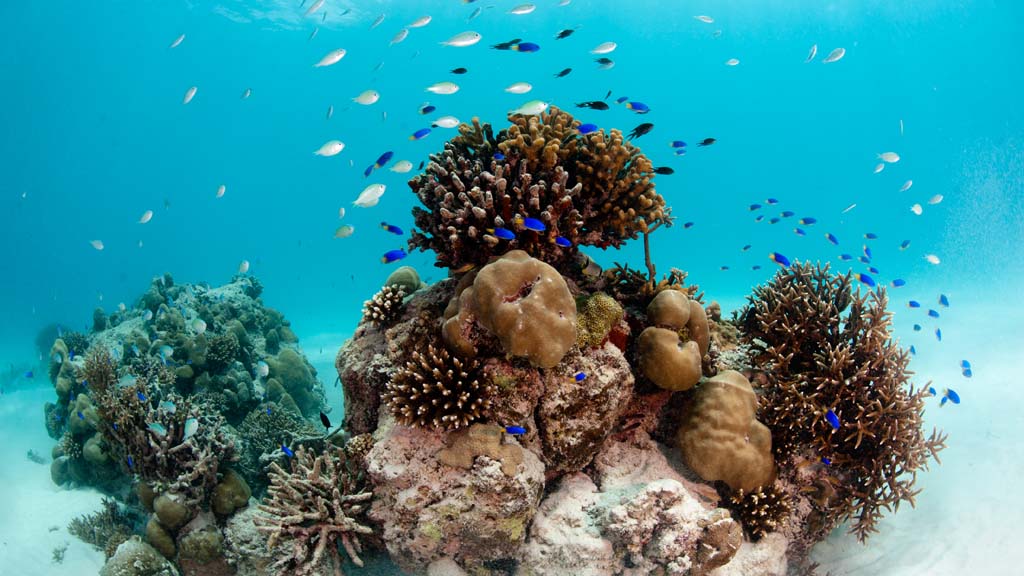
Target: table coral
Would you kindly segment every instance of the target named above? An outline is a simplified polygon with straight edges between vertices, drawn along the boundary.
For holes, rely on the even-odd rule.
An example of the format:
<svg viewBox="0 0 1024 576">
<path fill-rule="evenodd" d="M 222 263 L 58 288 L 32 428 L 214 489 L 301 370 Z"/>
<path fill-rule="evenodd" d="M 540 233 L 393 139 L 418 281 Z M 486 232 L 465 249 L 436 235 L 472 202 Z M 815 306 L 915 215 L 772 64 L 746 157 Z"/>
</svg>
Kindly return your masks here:
<svg viewBox="0 0 1024 576">
<path fill-rule="evenodd" d="M 797 262 L 777 273 L 770 283 L 756 288 L 741 318 L 754 365 L 765 373 L 762 417 L 774 433 L 776 454 L 781 458 L 800 455 L 815 463 L 823 457 L 830 459 L 829 471 L 836 494 L 815 531 L 814 539 L 821 540 L 840 522 L 853 518 L 852 532 L 863 542 L 873 531 L 883 509 L 896 510 L 901 502 L 914 503 L 916 474 L 944 447 L 945 435 L 935 430 L 925 437 L 922 421 L 927 385 L 917 388 L 910 384 L 909 355 L 892 337 L 885 289 L 863 293 L 852 290 L 850 274 L 835 275 L 825 266 Z M 825 417 L 829 409 L 839 418 L 837 430 Z"/>
<path fill-rule="evenodd" d="M 500 340 L 503 351 L 508 355 L 527 358 L 535 367 L 550 368 L 557 365 L 565 354 L 576 342 L 576 304 L 563 277 L 552 267 L 518 249 L 508 253 L 479 271 L 472 284 L 457 294 L 457 308 L 449 305 L 442 333 L 447 344 L 464 355 L 475 355 L 478 349 L 471 337 L 475 323 Z"/>
<path fill-rule="evenodd" d="M 692 405 L 680 426 L 677 439 L 686 464 L 707 481 L 722 480 L 733 489 L 751 491 L 774 480 L 775 468 L 771 450 L 771 433 L 767 427 L 755 419 L 758 401 L 748 380 L 736 371 L 727 370 L 704 382 L 697 391 Z"/>
<path fill-rule="evenodd" d="M 273 566 L 279 575 L 292 574 L 301 575 L 320 574 L 319 570 L 330 568 L 335 576 L 340 576 L 342 563 L 338 546 L 342 547 L 355 566 L 363 566 L 359 554 L 362 550 L 360 536 L 371 535 L 372 529 L 362 523 L 362 517 L 373 494 L 362 489 L 355 477 L 347 470 L 343 449 L 326 450 L 319 456 L 300 446 L 291 459 L 291 471 L 286 471 L 275 463 L 271 463 L 269 497 L 258 507 L 266 514 L 252 517 L 259 530 L 269 535 L 267 543 L 268 549 L 282 548 L 275 555 Z"/>
</svg>

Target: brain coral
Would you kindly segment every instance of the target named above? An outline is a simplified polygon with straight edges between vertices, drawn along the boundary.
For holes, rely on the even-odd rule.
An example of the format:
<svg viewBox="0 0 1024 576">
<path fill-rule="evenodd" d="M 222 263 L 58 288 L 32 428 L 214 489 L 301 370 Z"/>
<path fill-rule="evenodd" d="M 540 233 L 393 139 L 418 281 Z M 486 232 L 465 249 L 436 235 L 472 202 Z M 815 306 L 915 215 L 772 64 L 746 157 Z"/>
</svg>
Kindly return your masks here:
<svg viewBox="0 0 1024 576">
<path fill-rule="evenodd" d="M 558 364 L 566 353 L 576 343 L 576 304 L 563 277 L 550 265 L 529 256 L 525 251 L 515 250 L 483 268 L 476 276 L 471 286 L 466 287 L 457 297 L 457 309 L 450 305 L 443 328 L 443 334 L 447 344 L 464 355 L 476 355 L 476 346 L 469 336 L 475 323 L 497 337 L 506 353 L 511 356 L 525 357 L 536 367 L 549 368 Z"/>
<path fill-rule="evenodd" d="M 739 372 L 726 370 L 705 382 L 697 391 L 694 402 L 679 429 L 677 437 L 686 464 L 706 481 L 722 480 L 734 490 L 752 491 L 774 480 L 775 468 L 771 450 L 771 433 L 767 427 L 755 419 L 757 399 L 748 380 Z"/>
<path fill-rule="evenodd" d="M 443 151 L 433 155 L 424 173 L 408 182 L 425 208 L 414 208 L 415 227 L 409 246 L 437 253 L 436 266 L 458 268 L 466 264 L 484 265 L 492 256 L 517 248 L 560 268 L 573 261 L 576 244 L 615 248 L 660 222 L 670 223 L 669 210 L 651 182 L 654 174 L 651 162 L 617 130 L 579 134 L 579 122 L 567 113 L 554 107 L 540 116 L 512 116 L 513 125 L 495 136 L 490 125 L 477 121 L 459 126 L 460 135 L 447 142 Z M 543 231 L 526 224 L 525 218 L 537 219 L 545 225 Z M 507 241 L 494 232 L 501 227 L 516 235 Z"/>
</svg>

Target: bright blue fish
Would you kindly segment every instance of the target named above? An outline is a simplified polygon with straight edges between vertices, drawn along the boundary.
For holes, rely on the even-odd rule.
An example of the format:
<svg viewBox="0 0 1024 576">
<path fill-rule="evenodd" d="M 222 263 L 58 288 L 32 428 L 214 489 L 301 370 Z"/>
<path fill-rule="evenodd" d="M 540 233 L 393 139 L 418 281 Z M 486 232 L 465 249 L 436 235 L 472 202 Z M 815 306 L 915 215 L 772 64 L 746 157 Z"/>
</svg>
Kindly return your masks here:
<svg viewBox="0 0 1024 576">
<path fill-rule="evenodd" d="M 929 394 L 934 397 L 935 396 L 937 396 L 937 392 L 935 388 L 933 387 L 929 387 L 928 390 Z"/>
<path fill-rule="evenodd" d="M 749 211 L 755 211 L 761 208 L 762 207 L 760 204 L 754 203 L 756 204 L 751 204 L 749 207 Z"/>
<path fill-rule="evenodd" d="M 949 307 L 949 301 L 945 294 L 940 294 L 938 301 L 939 304 L 944 307 Z"/>
<path fill-rule="evenodd" d="M 381 257 L 381 262 L 385 264 L 393 263 L 406 257 L 407 253 L 402 249 L 395 249 L 387 252 Z"/>
<path fill-rule="evenodd" d="M 828 457 L 822 457 L 821 460 L 821 462 L 827 466 L 830 466 L 832 462 Z"/>
<path fill-rule="evenodd" d="M 130 455 L 128 456 L 127 457 L 127 463 L 129 468 L 132 469 L 134 468 L 134 464 L 133 459 Z"/>
<path fill-rule="evenodd" d="M 869 257 L 863 256 L 861 256 L 857 259 L 861 262 L 865 264 L 870 264 L 871 261 Z"/>
<path fill-rule="evenodd" d="M 774 262 L 784 267 L 790 266 L 791 262 L 787 257 L 780 253 L 776 252 L 769 253 L 769 258 Z"/>
<path fill-rule="evenodd" d="M 418 130 L 411 135 L 410 134 L 409 140 L 419 140 L 427 136 L 431 132 L 431 128 L 423 128 Z"/>
<path fill-rule="evenodd" d="M 82 412 L 81 411 L 77 411 L 77 416 L 78 416 L 80 420 L 84 420 L 84 416 Z"/>
<path fill-rule="evenodd" d="M 281 448 L 283 452 L 284 452 L 286 456 L 290 458 L 294 457 L 294 454 L 292 450 L 288 447 L 282 443 Z"/>
<path fill-rule="evenodd" d="M 782 220 L 778 217 L 774 217 L 769 220 L 770 225 L 771 224 L 775 224 L 781 221 Z"/>
<path fill-rule="evenodd" d="M 875 234 L 869 232 L 864 234 L 864 238 L 869 240 L 873 240 L 878 238 L 879 237 Z"/>
<path fill-rule="evenodd" d="M 493 156 L 494 159 L 497 160 L 502 161 L 500 160 L 505 160 L 505 155 L 499 152 L 495 152 Z"/>
<path fill-rule="evenodd" d="M 909 302 L 908 300 L 908 307 L 911 308 L 919 308 L 921 307 L 920 303 L 914 300 L 910 300 Z"/>
<path fill-rule="evenodd" d="M 938 318 L 940 317 L 940 315 L 937 311 L 933 309 L 929 309 L 927 313 L 929 317 Z"/>
<path fill-rule="evenodd" d="M 944 389 L 944 399 L 947 399 L 954 404 L 959 404 L 961 400 L 958 394 L 954 390 L 946 388 L 948 389 Z"/>
<path fill-rule="evenodd" d="M 381 222 L 380 226 L 384 230 L 393 234 L 399 235 L 403 235 L 404 233 L 402 229 L 396 226 L 389 224 L 385 222 Z"/>
<path fill-rule="evenodd" d="M 378 158 L 374 164 L 374 167 L 378 169 L 382 167 L 388 163 L 394 155 L 394 152 L 390 151 L 387 151 Z"/>
<path fill-rule="evenodd" d="M 534 218 L 527 217 L 522 219 L 522 223 L 525 228 L 537 232 L 542 232 L 546 230 L 546 226 L 539 220 Z"/>
<path fill-rule="evenodd" d="M 834 235 L 830 233 L 826 233 L 825 236 L 829 242 L 833 244 L 834 245 L 838 245 L 839 243 L 838 239 Z"/>
<path fill-rule="evenodd" d="M 795 215 L 795 212 L 791 211 L 784 211 L 780 213 L 781 218 L 786 218 L 791 217 Z"/>
<path fill-rule="evenodd" d="M 145 395 L 141 391 L 137 391 L 137 397 L 139 401 L 145 402 L 147 399 Z"/>
<path fill-rule="evenodd" d="M 922 330 L 922 326 L 919 324 L 914 324 L 913 326 L 913 330 L 916 331 L 920 331 Z"/>
<path fill-rule="evenodd" d="M 580 371 L 580 372 L 575 373 L 574 377 L 576 381 L 581 381 L 585 379 L 586 378 L 586 374 L 584 372 Z"/>
<path fill-rule="evenodd" d="M 419 108 L 419 112 L 422 116 L 430 113 L 436 110 L 435 106 L 429 104 L 425 104 Z"/>
<path fill-rule="evenodd" d="M 916 355 L 916 350 L 915 346 L 911 345 L 909 349 L 911 355 Z"/>
<path fill-rule="evenodd" d="M 515 234 L 511 231 L 507 229 L 503 228 L 496 228 L 493 233 L 495 237 L 504 240 L 515 240 Z"/>
<path fill-rule="evenodd" d="M 891 286 L 894 288 L 901 287 L 906 285 L 906 281 L 902 279 L 895 279 L 891 281 Z"/>
<path fill-rule="evenodd" d="M 627 96 L 623 96 L 618 98 L 617 97 L 616 102 L 617 104 L 621 104 L 627 101 L 628 99 L 628 97 Z"/>
<path fill-rule="evenodd" d="M 866 245 L 864 245 L 863 248 L 863 252 L 865 257 L 869 258 L 869 259 L 873 257 L 871 249 Z"/>
<path fill-rule="evenodd" d="M 688 144 L 684 141 L 679 140 L 675 140 L 670 143 L 670 146 L 674 148 L 679 148 L 686 147 L 687 145 Z"/>
<path fill-rule="evenodd" d="M 687 222 L 683 224 L 684 229 L 688 229 L 693 227 L 695 224 L 695 223 L 691 221 L 692 222 Z"/>
<path fill-rule="evenodd" d="M 960 364 L 961 368 L 964 369 L 971 369 L 971 365 L 969 361 L 965 360 L 962 360 Z"/>
<path fill-rule="evenodd" d="M 577 128 L 580 134 L 584 135 L 592 133 L 599 129 L 597 125 L 590 123 L 582 124 Z"/>
<path fill-rule="evenodd" d="M 526 53 L 534 53 L 540 51 L 540 46 L 537 44 L 529 42 L 523 42 L 510 46 L 510 49 L 516 51 Z"/>
<path fill-rule="evenodd" d="M 650 112 L 650 108 L 646 104 L 639 102 L 634 101 L 630 101 L 626 103 L 626 107 L 631 110 L 639 114 L 645 114 Z"/>
<path fill-rule="evenodd" d="M 816 218 L 810 217 L 804 217 L 799 220 L 800 225 L 812 225 L 816 223 L 817 222 Z"/>
<path fill-rule="evenodd" d="M 833 410 L 829 409 L 826 414 L 826 419 L 831 426 L 834 430 L 838 430 L 840 427 L 840 420 Z"/>
<path fill-rule="evenodd" d="M 798 235 L 799 236 L 806 236 L 806 232 L 800 228 L 794 228 L 794 233 Z"/>
<path fill-rule="evenodd" d="M 675 150 L 674 154 L 678 156 L 681 156 L 686 155 L 687 152 L 685 148 L 680 148 Z"/>
<path fill-rule="evenodd" d="M 844 253 L 839 256 L 839 259 L 843 261 L 847 261 L 852 260 L 852 256 Z"/>
<path fill-rule="evenodd" d="M 974 372 L 970 369 L 964 369 L 962 372 L 963 377 L 972 378 Z"/>
<path fill-rule="evenodd" d="M 938 341 L 941 342 L 942 340 L 942 336 L 941 329 L 937 328 L 935 330 L 935 335 Z"/>
<path fill-rule="evenodd" d="M 34 372 L 30 370 L 31 371 L 27 371 L 24 373 L 24 377 L 27 379 L 33 379 L 34 377 Z"/>
<path fill-rule="evenodd" d="M 364 177 L 368 177 L 373 171 L 375 166 L 371 165 L 364 170 Z"/>
<path fill-rule="evenodd" d="M 755 218 L 755 222 L 759 222 L 763 221 L 764 217 L 764 215 L 760 215 Z"/>
<path fill-rule="evenodd" d="M 772 205 L 778 204 L 779 202 L 777 199 L 773 198 L 767 198 L 765 201 L 767 204 Z"/>
<path fill-rule="evenodd" d="M 876 268 L 872 266 L 869 266 L 868 269 L 869 272 L 876 275 L 880 275 L 880 271 Z"/>
<path fill-rule="evenodd" d="M 875 280 L 870 276 L 866 274 L 862 273 L 858 273 L 854 275 L 858 280 L 867 286 L 872 288 L 876 286 Z"/>
<path fill-rule="evenodd" d="M 910 240 L 904 240 L 900 245 L 900 250 L 906 250 L 910 245 Z"/>
<path fill-rule="evenodd" d="M 572 247 L 572 242 L 567 239 L 561 236 L 557 236 L 555 239 L 555 243 L 559 246 L 564 248 L 568 248 Z"/>
<path fill-rule="evenodd" d="M 268 406 L 266 409 L 266 413 L 267 415 L 271 415 L 272 411 L 270 407 Z"/>
<path fill-rule="evenodd" d="M 505 429 L 506 433 L 513 435 L 522 435 L 526 433 L 525 428 L 518 426 L 506 426 Z"/>
</svg>

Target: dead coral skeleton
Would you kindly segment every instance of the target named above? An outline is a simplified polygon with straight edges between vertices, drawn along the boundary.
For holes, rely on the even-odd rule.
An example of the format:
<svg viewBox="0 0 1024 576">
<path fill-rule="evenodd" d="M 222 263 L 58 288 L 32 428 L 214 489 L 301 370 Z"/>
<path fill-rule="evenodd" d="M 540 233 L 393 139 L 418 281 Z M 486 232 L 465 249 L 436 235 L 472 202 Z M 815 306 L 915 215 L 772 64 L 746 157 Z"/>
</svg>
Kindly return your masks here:
<svg viewBox="0 0 1024 576">
<path fill-rule="evenodd" d="M 360 535 L 370 535 L 373 530 L 360 522 L 360 518 L 369 506 L 373 493 L 360 488 L 358 477 L 349 472 L 343 449 L 326 450 L 318 456 L 300 445 L 291 461 L 291 471 L 286 471 L 276 463 L 271 464 L 269 474 L 271 482 L 265 502 L 258 507 L 266 514 L 253 517 L 258 529 L 268 535 L 268 549 L 273 550 L 279 546 L 283 549 L 276 553 L 273 566 L 280 575 L 321 574 L 318 570 L 326 565 L 330 567 L 334 575 L 340 576 L 342 563 L 338 548 L 339 543 L 354 564 L 361 567 L 363 563 L 359 555 L 362 550 Z"/>
<path fill-rule="evenodd" d="M 864 294 L 851 288 L 850 274 L 833 276 L 827 266 L 796 263 L 778 273 L 769 284 L 756 288 L 742 319 L 747 344 L 751 344 L 753 365 L 766 373 L 761 418 L 771 429 L 778 459 L 802 453 L 812 461 L 827 459 L 837 492 L 817 538 L 824 538 L 837 523 L 853 518 L 852 532 L 863 542 L 874 531 L 883 509 L 896 511 L 902 501 L 914 505 L 916 475 L 944 446 L 946 435 L 936 430 L 925 437 L 922 421 L 927 385 L 916 389 L 910 383 L 909 354 L 890 337 L 891 314 L 886 311 L 887 297 L 884 288 Z M 831 410 L 840 421 L 835 430 L 825 416 Z"/>
</svg>

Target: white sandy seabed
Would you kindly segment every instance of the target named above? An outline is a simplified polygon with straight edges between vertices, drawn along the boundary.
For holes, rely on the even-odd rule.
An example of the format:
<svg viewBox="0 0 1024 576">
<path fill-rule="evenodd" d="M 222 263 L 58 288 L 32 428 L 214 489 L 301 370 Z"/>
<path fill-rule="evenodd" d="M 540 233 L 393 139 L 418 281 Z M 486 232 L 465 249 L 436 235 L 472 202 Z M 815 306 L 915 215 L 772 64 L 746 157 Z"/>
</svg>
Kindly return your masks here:
<svg viewBox="0 0 1024 576">
<path fill-rule="evenodd" d="M 1024 573 L 1024 548 L 1017 543 L 1017 525 L 1024 516 L 1024 499 L 1018 493 L 1019 479 L 1024 476 L 1024 445 L 1019 441 L 1024 429 L 1024 389 L 1017 381 L 1021 342 L 1016 319 L 998 315 L 995 310 L 974 311 L 956 310 L 958 330 L 946 329 L 942 344 L 928 343 L 926 337 L 915 338 L 920 353 L 912 365 L 917 383 L 931 379 L 938 390 L 948 385 L 959 392 L 963 404 L 938 408 L 938 399 L 930 399 L 926 415 L 929 426 L 939 426 L 949 433 L 948 448 L 941 453 L 942 462 L 919 476 L 917 485 L 925 490 L 917 497 L 916 508 L 905 506 L 879 523 L 879 530 L 864 547 L 840 530 L 814 550 L 813 558 L 821 564 L 821 573 L 855 576 L 936 576 L 980 573 L 995 575 Z M 0 438 L 4 439 L 7 457 L 0 461 L 0 485 L 4 501 L 0 510 L 0 573 L 16 575 L 96 575 L 104 561 L 102 553 L 67 533 L 67 523 L 74 517 L 98 510 L 103 495 L 92 489 L 67 490 L 52 485 L 48 466 L 33 463 L 24 456 L 30 448 L 48 458 L 54 441 L 47 436 L 42 421 L 42 404 L 53 399 L 53 390 L 42 386 L 30 390 L 8 391 L 0 398 Z M 333 358 L 345 335 L 325 334 L 303 338 L 302 344 L 327 391 L 333 419 L 340 421 L 340 391 L 334 384 Z M 969 358 L 975 370 L 971 380 L 961 377 L 956 368 L 961 358 Z M 53 548 L 68 544 L 63 563 L 52 563 Z"/>
</svg>

